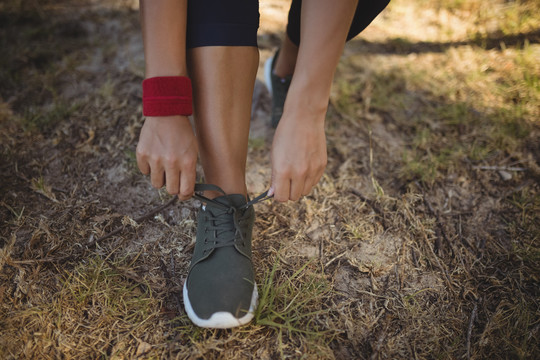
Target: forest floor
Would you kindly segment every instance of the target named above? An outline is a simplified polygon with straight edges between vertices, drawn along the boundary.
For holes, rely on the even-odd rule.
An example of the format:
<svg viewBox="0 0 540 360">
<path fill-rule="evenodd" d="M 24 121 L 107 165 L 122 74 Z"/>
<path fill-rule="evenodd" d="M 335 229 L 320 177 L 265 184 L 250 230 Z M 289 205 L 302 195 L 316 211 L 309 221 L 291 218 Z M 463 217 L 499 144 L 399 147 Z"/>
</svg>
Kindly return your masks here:
<svg viewBox="0 0 540 360">
<path fill-rule="evenodd" d="M 536 1 L 442 0 L 395 0 L 364 33 L 347 44 L 335 77 L 326 124 L 329 161 L 325 175 L 313 192 L 298 202 L 284 204 L 268 201 L 257 205 L 253 247 L 256 276 L 261 298 L 254 322 L 247 326 L 229 330 L 200 329 L 191 324 L 184 311 L 180 293 L 194 246 L 197 201 L 175 202 L 165 191 L 152 189 L 149 179 L 138 172 L 134 151 L 142 122 L 140 85 L 145 73 L 137 5 L 130 1 L 10 1 L 0 4 L 0 208 L 0 359 L 315 358 L 336 359 L 540 358 L 540 17 L 540 5 Z M 248 160 L 248 191 L 254 196 L 269 187 L 272 130 L 269 124 L 270 98 L 260 70 L 254 96 Z M 277 49 L 286 21 L 288 0 L 262 0 L 259 38 L 261 65 Z"/>
</svg>

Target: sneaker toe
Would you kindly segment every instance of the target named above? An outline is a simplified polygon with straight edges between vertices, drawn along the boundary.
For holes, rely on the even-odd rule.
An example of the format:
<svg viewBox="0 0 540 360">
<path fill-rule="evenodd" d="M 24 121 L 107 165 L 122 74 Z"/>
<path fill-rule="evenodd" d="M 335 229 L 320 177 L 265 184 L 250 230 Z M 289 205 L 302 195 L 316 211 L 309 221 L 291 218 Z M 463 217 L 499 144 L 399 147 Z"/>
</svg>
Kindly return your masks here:
<svg viewBox="0 0 540 360">
<path fill-rule="evenodd" d="M 195 316 L 194 323 L 206 323 L 210 327 L 215 327 L 224 322 L 233 322 L 234 326 L 238 326 L 238 320 L 250 316 L 247 323 L 252 317 L 256 301 L 253 300 L 256 290 L 251 261 L 237 252 L 233 247 L 224 247 L 226 248 L 215 249 L 209 257 L 192 268 L 184 288 L 184 302 L 189 306 L 193 313 L 190 317 Z"/>
</svg>

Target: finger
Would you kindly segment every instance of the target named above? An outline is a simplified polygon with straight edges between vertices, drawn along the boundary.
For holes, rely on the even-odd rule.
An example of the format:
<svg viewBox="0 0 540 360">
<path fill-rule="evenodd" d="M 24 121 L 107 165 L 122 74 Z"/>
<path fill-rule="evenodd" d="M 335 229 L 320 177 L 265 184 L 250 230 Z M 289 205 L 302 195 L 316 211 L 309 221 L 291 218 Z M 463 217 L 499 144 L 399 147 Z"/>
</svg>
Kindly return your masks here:
<svg viewBox="0 0 540 360">
<path fill-rule="evenodd" d="M 325 171 L 325 168 L 323 168 L 323 169 L 319 171 L 315 177 L 313 179 L 312 188 L 316 186 L 319 182 L 323 176 Z"/>
<path fill-rule="evenodd" d="M 182 200 L 186 200 L 192 197 L 193 195 L 195 183 L 195 175 L 196 173 L 194 169 L 189 171 L 182 171 L 180 175 L 180 188 L 178 196 Z"/>
<path fill-rule="evenodd" d="M 136 154 L 137 163 L 138 167 L 142 174 L 147 175 L 150 173 L 150 167 L 147 161 L 145 156 L 144 156 L 138 152 Z"/>
<path fill-rule="evenodd" d="M 290 177 L 281 175 L 276 175 L 273 179 L 272 183 L 272 187 L 274 190 L 274 199 L 279 202 L 284 202 L 288 201 L 290 194 Z"/>
<path fill-rule="evenodd" d="M 324 174 L 325 168 L 323 167 L 322 169 L 317 172 L 314 176 L 310 177 L 306 180 L 302 194 L 305 196 L 309 194 L 313 189 L 317 185 Z"/>
<path fill-rule="evenodd" d="M 304 184 L 302 192 L 302 196 L 305 196 L 309 194 L 314 186 L 313 184 L 314 184 L 313 178 L 307 178 Z"/>
<path fill-rule="evenodd" d="M 180 178 L 179 169 L 169 168 L 165 170 L 165 178 L 166 180 L 165 183 L 168 194 L 175 195 L 179 193 L 180 185 Z"/>
<path fill-rule="evenodd" d="M 158 189 L 160 189 L 164 184 L 165 180 L 165 176 L 164 172 L 162 168 L 159 168 L 155 169 L 151 169 L 150 175 L 151 179 L 152 186 Z"/>
<path fill-rule="evenodd" d="M 289 199 L 293 201 L 295 201 L 299 200 L 302 194 L 305 184 L 305 178 L 301 178 L 300 180 L 296 180 L 291 181 L 290 192 Z"/>
</svg>

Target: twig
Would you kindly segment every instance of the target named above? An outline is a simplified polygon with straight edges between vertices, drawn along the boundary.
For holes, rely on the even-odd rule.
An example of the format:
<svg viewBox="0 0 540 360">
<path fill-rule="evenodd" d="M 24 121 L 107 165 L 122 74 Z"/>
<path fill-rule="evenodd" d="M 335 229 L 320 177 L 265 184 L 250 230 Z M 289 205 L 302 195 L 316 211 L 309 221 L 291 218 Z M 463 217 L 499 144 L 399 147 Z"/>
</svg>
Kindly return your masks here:
<svg viewBox="0 0 540 360">
<path fill-rule="evenodd" d="M 61 262 L 67 260 L 73 260 L 79 258 L 84 255 L 85 251 L 84 249 L 83 251 L 77 254 L 68 255 L 54 258 L 51 257 L 47 258 L 36 259 L 26 260 L 11 260 L 12 263 L 17 264 L 49 263 L 56 263 Z M 175 195 L 170 201 L 155 208 L 134 220 L 137 224 L 149 218 L 175 203 L 178 199 Z M 98 243 L 125 230 L 126 225 L 123 225 L 110 232 L 96 239 L 91 239 L 87 245 L 87 249 L 94 246 Z"/>
<path fill-rule="evenodd" d="M 472 330 L 477 313 L 478 304 L 475 302 L 474 308 L 473 308 L 470 319 L 468 327 L 467 336 L 467 359 L 470 359 L 470 354 L 471 340 Z"/>
<path fill-rule="evenodd" d="M 325 268 L 329 266 L 331 264 L 336 260 L 342 257 L 348 253 L 345 252 L 343 252 L 333 258 L 325 264 Z"/>
<path fill-rule="evenodd" d="M 15 264 L 20 264 L 25 265 L 25 264 L 46 263 L 56 263 L 76 257 L 75 255 L 65 255 L 67 256 L 56 257 L 52 257 L 36 259 L 20 260 L 11 260 L 8 262 Z"/>
<path fill-rule="evenodd" d="M 133 220 L 138 223 L 143 221 L 151 217 L 157 213 L 174 204 L 178 199 L 175 195 L 171 200 L 166 203 L 159 206 L 153 209 L 147 213 Z M 89 242 L 88 246 L 92 246 L 99 242 L 100 242 L 123 231 L 127 226 L 123 225 L 108 233 L 90 242 Z"/>
<path fill-rule="evenodd" d="M 485 170 L 502 171 L 511 171 L 520 172 L 529 170 L 527 168 L 519 167 L 515 167 L 507 166 L 509 167 L 501 166 L 473 166 L 473 169 Z"/>
<path fill-rule="evenodd" d="M 368 295 L 372 297 L 376 297 L 387 300 L 393 300 L 393 298 L 381 295 L 379 295 L 369 291 L 357 289 L 354 290 L 358 292 L 358 293 Z"/>
</svg>

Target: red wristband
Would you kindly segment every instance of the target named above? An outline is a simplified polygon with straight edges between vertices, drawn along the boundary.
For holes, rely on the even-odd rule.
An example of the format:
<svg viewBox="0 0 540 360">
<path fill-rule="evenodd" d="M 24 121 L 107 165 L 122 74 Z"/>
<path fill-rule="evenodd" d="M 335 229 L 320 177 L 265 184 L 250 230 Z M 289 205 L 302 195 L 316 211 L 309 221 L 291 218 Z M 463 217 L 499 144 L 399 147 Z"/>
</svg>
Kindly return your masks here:
<svg viewBox="0 0 540 360">
<path fill-rule="evenodd" d="M 191 82 L 188 77 L 178 76 L 166 76 L 162 77 L 154 77 L 146 79 L 142 82 L 143 92 L 143 116 L 161 116 L 182 115 L 187 116 L 192 114 L 192 91 Z"/>
</svg>

